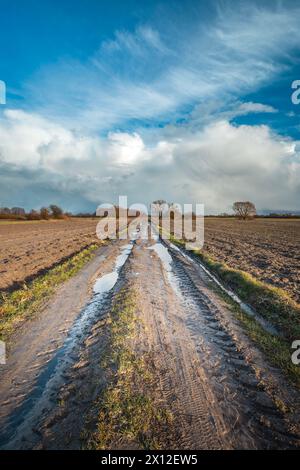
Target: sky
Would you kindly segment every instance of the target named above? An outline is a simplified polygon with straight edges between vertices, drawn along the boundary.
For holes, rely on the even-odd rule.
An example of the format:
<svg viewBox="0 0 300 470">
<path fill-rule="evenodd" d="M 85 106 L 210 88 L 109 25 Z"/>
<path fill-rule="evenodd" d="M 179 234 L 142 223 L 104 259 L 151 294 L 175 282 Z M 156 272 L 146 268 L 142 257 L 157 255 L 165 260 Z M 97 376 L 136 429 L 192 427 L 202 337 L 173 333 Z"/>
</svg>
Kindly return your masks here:
<svg viewBox="0 0 300 470">
<path fill-rule="evenodd" d="M 94 211 L 102 202 L 117 203 L 119 195 L 127 195 L 129 203 L 149 203 L 157 198 L 179 203 L 204 203 L 206 213 L 229 212 L 235 200 L 252 200 L 259 210 L 300 210 L 300 105 L 292 103 L 292 83 L 300 78 L 300 1 L 180 0 L 121 0 L 46 0 L 42 2 L 34 0 L 0 0 L 0 78 L 6 85 L 6 104 L 0 104 L 0 206 L 18 206 L 31 209 L 55 203 L 70 211 Z"/>
</svg>

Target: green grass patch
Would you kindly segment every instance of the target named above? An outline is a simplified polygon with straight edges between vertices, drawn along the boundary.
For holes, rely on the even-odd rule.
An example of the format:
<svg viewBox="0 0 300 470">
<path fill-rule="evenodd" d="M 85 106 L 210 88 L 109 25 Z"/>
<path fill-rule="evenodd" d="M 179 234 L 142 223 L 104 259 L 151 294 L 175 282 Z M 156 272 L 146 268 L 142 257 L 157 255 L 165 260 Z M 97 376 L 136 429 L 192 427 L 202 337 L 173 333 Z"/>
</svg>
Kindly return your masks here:
<svg viewBox="0 0 300 470">
<path fill-rule="evenodd" d="M 224 299 L 235 316 L 239 320 L 247 335 L 257 344 L 259 348 L 266 356 L 270 364 L 281 369 L 293 384 L 300 388 L 300 370 L 299 366 L 292 364 L 291 357 L 292 352 L 291 347 L 291 343 L 284 338 L 273 335 L 267 331 L 252 317 L 243 312 L 239 306 L 226 294 L 217 287 L 219 295 Z"/>
<path fill-rule="evenodd" d="M 217 261 L 206 253 L 200 250 L 194 250 L 192 253 L 199 257 L 202 262 L 223 284 L 229 288 L 239 296 L 241 300 L 249 305 L 258 313 L 276 327 L 289 342 L 300 338 L 300 306 L 282 289 L 274 287 L 256 279 L 250 274 L 241 270 L 234 269 L 223 263 Z M 182 247 L 185 242 L 179 241 L 171 237 L 172 242 Z"/>
<path fill-rule="evenodd" d="M 276 327 L 290 343 L 294 340 L 300 338 L 300 307 L 284 290 L 269 285 L 256 279 L 251 275 L 243 271 L 231 268 L 225 264 L 215 261 L 208 255 L 200 251 L 195 251 L 195 253 L 208 268 L 212 272 L 217 275 L 220 280 L 240 297 L 240 299 L 252 307 L 258 313 Z"/>
<path fill-rule="evenodd" d="M 123 289 L 116 297 L 109 317 L 111 337 L 110 344 L 102 364 L 106 368 L 107 380 L 107 386 L 96 403 L 97 413 L 97 422 L 96 431 L 92 432 L 87 440 L 87 448 L 96 450 L 109 449 L 116 445 L 123 444 L 145 449 L 157 449 L 161 448 L 159 440 L 159 430 L 162 425 L 166 426 L 171 422 L 172 418 L 169 412 L 156 406 L 153 402 L 150 392 L 152 376 L 147 367 L 144 356 L 138 356 L 132 346 L 137 327 L 135 296 L 134 292 Z"/>
<path fill-rule="evenodd" d="M 89 260 L 93 258 L 95 251 L 100 245 L 95 243 L 84 249 L 70 258 L 29 283 L 24 283 L 23 287 L 13 292 L 0 294 L 0 340 L 7 341 L 19 323 L 33 316 L 53 293 L 59 285 L 76 274 Z"/>
</svg>

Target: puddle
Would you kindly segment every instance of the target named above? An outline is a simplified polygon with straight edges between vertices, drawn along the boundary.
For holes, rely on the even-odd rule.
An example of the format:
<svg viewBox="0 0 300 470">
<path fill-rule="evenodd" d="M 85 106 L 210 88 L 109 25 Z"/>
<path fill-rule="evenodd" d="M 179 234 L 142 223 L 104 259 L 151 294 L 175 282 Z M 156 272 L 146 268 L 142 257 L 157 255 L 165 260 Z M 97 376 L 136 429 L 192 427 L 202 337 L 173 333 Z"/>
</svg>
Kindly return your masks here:
<svg viewBox="0 0 300 470">
<path fill-rule="evenodd" d="M 167 272 L 168 270 L 168 272 L 172 270 L 171 264 L 172 262 L 172 258 L 168 251 L 168 249 L 160 243 L 157 243 L 148 248 L 154 250 L 161 260 L 164 267 Z"/>
<path fill-rule="evenodd" d="M 3 426 L 0 438 L 0 448 L 10 448 L 11 443 L 20 436 L 27 436 L 31 434 L 31 430 L 38 417 L 42 415 L 44 411 L 52 408 L 51 399 L 52 395 L 56 396 L 57 391 L 63 382 L 64 373 L 73 362 L 79 347 L 82 343 L 96 321 L 100 319 L 103 314 L 103 306 L 108 294 L 115 285 L 119 277 L 120 271 L 130 254 L 134 244 L 134 239 L 129 244 L 121 248 L 121 252 L 116 259 L 113 271 L 102 276 L 96 280 L 93 288 L 94 294 L 90 302 L 84 307 L 72 326 L 64 343 L 56 352 L 41 371 L 39 376 L 31 391 L 26 397 L 19 407 L 8 417 L 8 421 Z"/>
<path fill-rule="evenodd" d="M 195 261 L 192 257 L 184 252 L 174 244 L 170 242 L 169 244 L 172 249 L 178 252 L 186 259 L 190 262 L 199 266 L 219 288 L 234 300 L 246 314 L 254 318 L 262 326 L 264 330 L 275 336 L 280 336 L 276 328 L 268 322 L 256 312 L 251 307 L 245 303 L 233 292 L 225 287 L 199 260 Z M 172 271 L 172 258 L 166 246 L 159 242 L 158 242 L 148 248 L 154 250 L 161 260 L 164 268 L 167 273 L 168 279 L 171 285 L 174 289 L 177 295 L 182 298 L 183 296 L 180 287 L 176 278 Z M 157 234 L 157 229 L 153 227 L 153 232 Z"/>
<path fill-rule="evenodd" d="M 116 271 L 111 273 L 104 275 L 95 282 L 93 289 L 94 293 L 99 294 L 103 294 L 107 292 L 113 288 L 117 281 L 118 277 L 118 272 Z"/>
<path fill-rule="evenodd" d="M 115 285 L 118 279 L 119 275 L 119 271 L 126 261 L 133 247 L 133 242 L 121 248 L 121 254 L 117 258 L 115 262 L 114 270 L 110 273 L 104 275 L 97 279 L 93 287 L 93 292 L 98 295 L 102 295 L 110 291 Z"/>
<path fill-rule="evenodd" d="M 159 242 L 147 248 L 150 250 L 152 250 L 156 252 L 162 263 L 163 267 L 167 274 L 167 276 L 169 283 L 177 295 L 178 297 L 182 298 L 182 296 L 180 288 L 178 281 L 173 272 L 172 267 L 172 261 L 173 263 L 172 257 L 169 252 L 167 248 L 161 243 Z"/>
</svg>

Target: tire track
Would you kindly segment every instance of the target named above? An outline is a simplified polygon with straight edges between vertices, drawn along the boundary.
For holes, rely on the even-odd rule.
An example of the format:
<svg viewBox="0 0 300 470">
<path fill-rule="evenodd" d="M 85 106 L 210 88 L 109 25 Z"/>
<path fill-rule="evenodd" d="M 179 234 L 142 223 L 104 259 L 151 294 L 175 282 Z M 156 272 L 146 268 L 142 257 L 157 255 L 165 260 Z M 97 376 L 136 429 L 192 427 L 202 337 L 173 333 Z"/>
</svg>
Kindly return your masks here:
<svg viewBox="0 0 300 470">
<path fill-rule="evenodd" d="M 171 412 L 174 420 L 167 440 L 173 449 L 277 449 L 296 448 L 299 444 L 298 435 L 293 434 L 288 421 L 273 402 L 239 342 L 231 326 L 230 314 L 211 287 L 211 280 L 201 267 L 170 246 L 158 243 L 164 250 L 168 249 L 172 257 L 166 262 L 162 257 L 162 253 L 153 249 L 154 241 L 136 240 L 129 258 L 112 257 L 115 264 L 124 263 L 118 268 L 120 277 L 99 303 L 90 303 L 85 308 L 92 308 L 95 316 L 87 316 L 91 322 L 81 331 L 75 348 L 68 351 L 65 366 L 58 375 L 46 376 L 44 397 L 20 425 L 14 422 L 13 436 L 6 435 L 6 448 L 81 448 L 80 434 L 84 420 L 84 415 L 90 408 L 102 385 L 100 362 L 105 340 L 105 328 L 102 322 L 109 310 L 111 299 L 120 286 L 133 286 L 138 295 L 137 310 L 142 325 L 134 342 L 135 350 L 144 357 L 153 372 L 156 385 L 152 391 L 154 402 Z M 58 408 L 57 399 L 65 396 L 68 402 L 63 411 Z M 82 355 L 84 345 L 89 345 Z"/>
<path fill-rule="evenodd" d="M 199 354 L 205 357 L 203 365 L 210 380 L 210 385 L 213 389 L 218 401 L 222 403 L 224 420 L 227 424 L 227 432 L 232 435 L 233 445 L 242 448 L 283 448 L 296 447 L 299 443 L 299 439 L 290 432 L 284 418 L 263 388 L 256 376 L 255 372 L 238 346 L 235 339 L 223 320 L 222 309 L 218 303 L 213 301 L 214 296 L 208 294 L 207 286 L 211 281 L 202 269 L 189 261 L 177 251 L 168 246 L 173 258 L 173 272 L 178 281 L 183 296 L 187 314 L 186 323 L 193 341 Z"/>
<path fill-rule="evenodd" d="M 132 271 L 140 272 L 136 282 L 141 294 L 141 316 L 147 327 L 147 335 L 139 340 L 147 344 L 148 351 L 152 352 L 159 383 L 159 392 L 175 418 L 178 439 L 173 448 L 208 449 L 277 449 L 296 448 L 299 444 L 298 435 L 294 435 L 285 417 L 274 404 L 237 341 L 228 324 L 228 313 L 224 315 L 226 309 L 210 286 L 212 281 L 201 268 L 177 251 L 168 246 L 169 252 L 172 256 L 171 273 L 162 256 L 160 261 L 154 250 L 148 251 L 149 245 L 144 242 L 137 246 L 130 262 Z"/>
<path fill-rule="evenodd" d="M 58 305 L 66 311 L 66 325 L 61 331 L 62 335 L 60 341 L 56 341 L 54 349 L 46 350 L 55 338 L 60 324 L 55 301 L 51 306 L 52 315 L 44 313 L 34 321 L 30 329 L 23 330 L 18 339 L 21 346 L 11 351 L 11 356 L 6 367 L 6 374 L 2 375 L 0 383 L 2 398 L 6 395 L 5 407 L 1 408 L 1 424 L 0 447 L 10 449 L 33 448 L 39 440 L 41 424 L 56 406 L 59 391 L 68 379 L 68 373 L 78 359 L 80 352 L 85 340 L 90 337 L 94 325 L 105 317 L 114 290 L 117 286 L 117 282 L 130 253 L 124 252 L 121 244 L 114 244 L 105 248 L 106 260 L 102 255 L 94 261 L 94 279 L 95 271 L 99 273 L 99 260 L 102 273 L 110 270 L 114 266 L 113 271 L 103 275 L 94 282 L 94 294 L 81 311 L 73 312 L 74 304 L 69 302 L 75 294 L 72 288 L 76 290 L 86 286 L 78 286 L 78 282 L 67 284 L 57 296 Z M 88 283 L 91 279 L 85 275 L 83 280 Z M 12 364 L 17 364 L 17 369 L 12 368 Z M 33 344 L 29 344 L 32 335 Z M 44 335 L 40 334 L 44 330 Z"/>
</svg>

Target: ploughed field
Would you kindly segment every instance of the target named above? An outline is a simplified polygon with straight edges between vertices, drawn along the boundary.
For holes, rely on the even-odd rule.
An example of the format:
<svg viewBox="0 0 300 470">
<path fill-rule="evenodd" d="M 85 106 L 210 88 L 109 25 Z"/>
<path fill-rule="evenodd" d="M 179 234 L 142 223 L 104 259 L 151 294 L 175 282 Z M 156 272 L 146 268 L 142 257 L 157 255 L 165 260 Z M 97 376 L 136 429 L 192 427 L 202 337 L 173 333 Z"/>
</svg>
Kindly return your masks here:
<svg viewBox="0 0 300 470">
<path fill-rule="evenodd" d="M 6 290 L 19 285 L 23 282 L 51 267 L 75 253 L 97 241 L 96 234 L 96 228 L 97 220 L 89 219 L 69 219 L 67 220 L 57 220 L 26 222 L 0 222 L 0 290 Z"/>
<path fill-rule="evenodd" d="M 225 262 L 231 267 L 248 272 L 258 279 L 274 286 L 282 288 L 289 293 L 294 300 L 300 303 L 300 219 L 259 219 L 244 221 L 228 218 L 205 218 L 205 241 L 204 248 L 206 252 L 218 261 Z"/>
<path fill-rule="evenodd" d="M 268 219 L 257 219 L 250 221 L 241 221 L 233 219 L 211 218 L 205 218 L 205 251 L 219 261 L 226 262 L 229 266 L 248 272 L 259 279 L 287 291 L 296 301 L 300 302 L 300 220 Z M 20 285 L 23 281 L 35 276 L 89 245 L 97 241 L 95 232 L 97 219 L 70 219 L 60 221 L 12 222 L 0 222 L 0 290 L 5 290 Z"/>
</svg>

